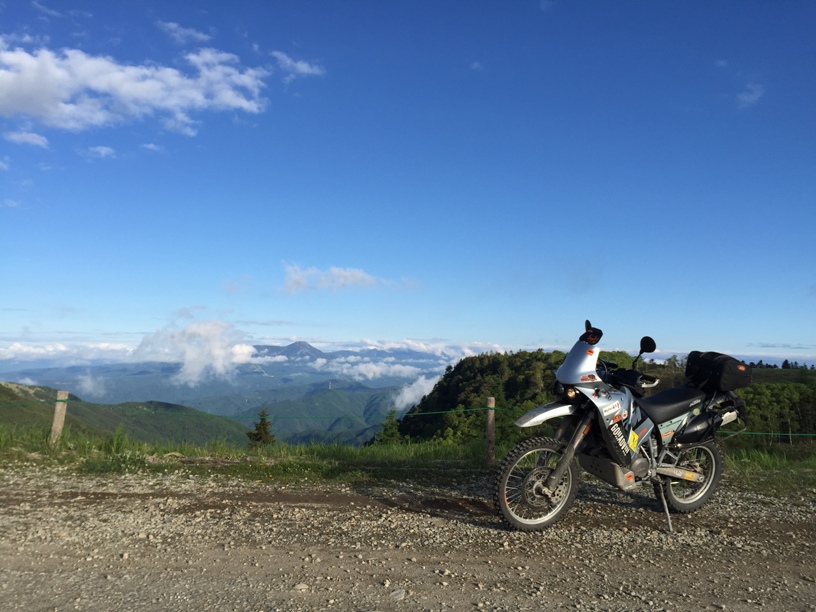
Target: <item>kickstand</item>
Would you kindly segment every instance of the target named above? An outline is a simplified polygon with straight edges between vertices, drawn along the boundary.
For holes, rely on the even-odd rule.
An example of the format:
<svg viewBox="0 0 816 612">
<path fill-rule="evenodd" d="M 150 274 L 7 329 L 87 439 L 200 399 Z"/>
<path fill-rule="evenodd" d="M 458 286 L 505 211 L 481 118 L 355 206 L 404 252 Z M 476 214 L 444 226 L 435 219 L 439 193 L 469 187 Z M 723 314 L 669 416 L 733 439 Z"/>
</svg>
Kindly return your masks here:
<svg viewBox="0 0 816 612">
<path fill-rule="evenodd" d="M 667 520 L 669 533 L 673 533 L 673 531 L 670 514 L 665 497 L 663 485 L 662 481 L 659 485 L 660 494 Z"/>
</svg>

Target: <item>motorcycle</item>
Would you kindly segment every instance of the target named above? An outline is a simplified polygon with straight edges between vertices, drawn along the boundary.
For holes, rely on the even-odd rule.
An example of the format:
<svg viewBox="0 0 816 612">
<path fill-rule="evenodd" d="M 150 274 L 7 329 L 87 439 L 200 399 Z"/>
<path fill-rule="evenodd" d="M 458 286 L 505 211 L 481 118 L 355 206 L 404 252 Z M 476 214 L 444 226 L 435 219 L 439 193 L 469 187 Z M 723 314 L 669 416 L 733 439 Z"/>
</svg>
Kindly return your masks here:
<svg viewBox="0 0 816 612">
<path fill-rule="evenodd" d="M 670 511 L 689 514 L 709 502 L 723 474 L 724 458 L 715 435 L 722 426 L 746 418 L 744 403 L 733 391 L 751 383 L 751 367 L 722 353 L 692 351 L 687 360 L 685 384 L 644 398 L 645 391 L 656 386 L 660 380 L 635 369 L 642 355 L 656 351 L 656 342 L 647 335 L 640 340 L 640 351 L 629 369 L 599 358 L 598 343 L 604 333 L 586 320 L 585 330 L 557 370 L 553 391 L 557 400 L 530 410 L 514 422 L 518 427 L 535 427 L 555 418 L 562 418 L 552 437 L 536 437 L 520 442 L 502 461 L 494 492 L 494 504 L 507 525 L 523 532 L 545 529 L 564 517 L 576 498 L 580 469 L 626 492 L 650 482 L 666 514 L 668 529 L 672 531 Z"/>
</svg>

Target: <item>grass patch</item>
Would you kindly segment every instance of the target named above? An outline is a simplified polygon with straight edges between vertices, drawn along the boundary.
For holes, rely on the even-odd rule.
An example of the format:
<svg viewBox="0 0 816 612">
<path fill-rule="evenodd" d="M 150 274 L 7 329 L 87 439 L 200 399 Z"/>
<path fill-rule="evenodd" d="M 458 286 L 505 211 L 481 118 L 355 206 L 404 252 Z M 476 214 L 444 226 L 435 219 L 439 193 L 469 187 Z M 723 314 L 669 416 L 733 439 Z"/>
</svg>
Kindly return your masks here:
<svg viewBox="0 0 816 612">
<path fill-rule="evenodd" d="M 80 471 L 96 474 L 123 474 L 144 471 L 161 472 L 183 470 L 194 474 L 209 475 L 215 474 L 255 481 L 295 484 L 322 481 L 353 483 L 370 482 L 449 482 L 468 474 L 484 472 L 490 469 L 485 465 L 483 443 L 479 441 L 464 445 L 436 442 L 359 447 L 337 444 L 293 445 L 279 443 L 250 450 L 232 445 L 224 439 L 213 440 L 203 446 L 189 444 L 147 443 L 131 439 L 121 427 L 106 436 L 74 435 L 67 427 L 57 445 L 49 445 L 50 430 L 33 428 L 4 428 L 0 425 L 0 463 L 72 464 Z"/>
<path fill-rule="evenodd" d="M 816 449 L 810 444 L 804 445 L 777 445 L 765 448 L 742 448 L 734 449 L 726 453 L 726 472 L 733 483 L 744 489 L 775 496 L 785 496 L 798 497 L 816 492 Z"/>
<path fill-rule="evenodd" d="M 86 459 L 83 465 L 83 470 L 88 473 L 97 474 L 105 474 L 109 473 L 118 474 L 134 473 L 142 471 L 147 467 L 147 461 L 145 455 L 132 451 L 126 451 L 115 454 L 104 455 L 97 457 L 93 457 Z"/>
<path fill-rule="evenodd" d="M 68 465 L 86 473 L 101 474 L 125 474 L 145 471 L 152 472 L 182 471 L 204 475 L 216 474 L 250 481 L 292 484 L 305 484 L 323 481 L 353 484 L 368 483 L 430 483 L 443 484 L 486 473 L 496 469 L 485 464 L 483 442 L 478 440 L 467 444 L 432 442 L 356 447 L 338 444 L 294 445 L 280 443 L 251 450 L 233 445 L 223 439 L 215 439 L 203 445 L 161 443 L 151 444 L 131 439 L 121 428 L 106 436 L 77 435 L 67 427 L 57 445 L 49 445 L 50 430 L 41 428 L 8 427 L 0 425 L 0 464 L 10 466 L 17 464 Z M 736 438 L 725 443 L 727 476 L 731 482 L 746 490 L 779 496 L 798 497 L 816 492 L 816 444 L 778 444 L 770 446 L 751 446 Z M 497 461 L 510 449 L 499 446 L 496 451 Z"/>
<path fill-rule="evenodd" d="M 359 447 L 338 444 L 292 445 L 279 443 L 250 452 L 243 453 L 240 458 L 226 465 L 214 461 L 185 467 L 191 471 L 203 473 L 216 473 L 258 481 L 294 484 L 318 481 L 342 482 L 352 484 L 367 482 L 450 482 L 466 474 L 486 472 L 490 469 L 484 462 L 484 452 L 482 443 L 458 446 L 438 443 L 406 444 Z"/>
</svg>

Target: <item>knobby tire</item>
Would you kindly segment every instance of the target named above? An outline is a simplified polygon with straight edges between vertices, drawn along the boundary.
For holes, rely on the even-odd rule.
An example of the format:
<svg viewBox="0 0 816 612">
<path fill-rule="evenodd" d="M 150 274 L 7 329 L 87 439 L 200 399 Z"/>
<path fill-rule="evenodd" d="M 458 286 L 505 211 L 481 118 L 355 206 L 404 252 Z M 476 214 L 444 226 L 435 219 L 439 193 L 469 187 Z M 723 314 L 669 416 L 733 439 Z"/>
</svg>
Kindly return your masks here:
<svg viewBox="0 0 816 612">
<path fill-rule="evenodd" d="M 505 522 L 514 529 L 524 531 L 536 531 L 548 527 L 562 518 L 573 504 L 577 492 L 579 480 L 579 472 L 576 462 L 572 461 L 552 496 L 547 495 L 542 485 L 561 457 L 562 444 L 551 438 L 537 437 L 520 443 L 506 456 L 501 465 L 494 492 L 494 505 Z"/>
</svg>

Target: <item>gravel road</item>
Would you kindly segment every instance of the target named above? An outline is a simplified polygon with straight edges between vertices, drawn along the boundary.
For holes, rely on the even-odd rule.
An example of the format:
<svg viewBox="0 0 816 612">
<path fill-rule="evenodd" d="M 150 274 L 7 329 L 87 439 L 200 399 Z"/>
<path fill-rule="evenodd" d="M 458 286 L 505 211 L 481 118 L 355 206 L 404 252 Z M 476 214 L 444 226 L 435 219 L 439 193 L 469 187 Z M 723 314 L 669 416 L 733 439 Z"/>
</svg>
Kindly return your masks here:
<svg viewBox="0 0 816 612">
<path fill-rule="evenodd" d="M 691 516 L 673 516 L 674 533 L 669 535 L 662 510 L 649 492 L 628 496 L 594 480 L 582 481 L 577 503 L 565 520 L 546 532 L 522 533 L 507 531 L 492 509 L 489 479 L 472 477 L 447 487 L 402 486 L 354 488 L 342 485 L 308 484 L 297 488 L 180 473 L 93 477 L 78 475 L 65 468 L 16 466 L 0 469 L 0 600 L 3 610 L 192 610 L 557 610 L 816 610 L 816 490 L 794 499 L 780 500 L 735 490 L 726 481 L 711 504 Z"/>
</svg>

